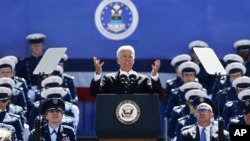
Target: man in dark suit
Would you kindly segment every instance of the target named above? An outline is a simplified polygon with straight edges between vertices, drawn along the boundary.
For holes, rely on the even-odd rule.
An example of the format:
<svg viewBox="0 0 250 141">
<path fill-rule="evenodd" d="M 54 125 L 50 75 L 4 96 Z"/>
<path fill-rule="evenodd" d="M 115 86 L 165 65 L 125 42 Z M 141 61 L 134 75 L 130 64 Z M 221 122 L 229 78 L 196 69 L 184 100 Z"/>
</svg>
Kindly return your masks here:
<svg viewBox="0 0 250 141">
<path fill-rule="evenodd" d="M 160 60 L 156 60 L 152 66 L 151 75 L 151 80 L 145 75 L 140 74 L 136 72 L 132 69 L 134 64 L 135 56 L 135 52 L 133 47 L 128 45 L 124 45 L 126 46 L 121 46 L 117 51 L 117 62 L 120 66 L 120 70 L 117 72 L 112 73 L 104 75 L 104 76 L 101 80 L 102 67 L 104 64 L 104 62 L 100 62 L 100 60 L 95 57 L 93 59 L 96 71 L 95 72 L 94 77 L 91 82 L 90 87 L 91 94 L 94 96 L 101 93 L 125 94 L 144 93 L 154 93 L 161 94 L 162 89 L 160 81 L 158 74 L 158 71 L 160 67 Z"/>
<path fill-rule="evenodd" d="M 223 133 L 223 137 L 219 137 L 218 134 L 218 128 L 212 124 L 211 119 L 215 118 L 214 117 L 213 109 L 212 108 L 209 104 L 205 103 L 200 103 L 202 104 L 199 104 L 196 110 L 196 114 L 195 115 L 197 119 L 197 124 L 188 129 L 184 130 L 181 134 L 181 138 L 180 136 L 181 141 L 222 141 L 228 141 L 229 139 L 229 134 L 228 132 L 224 130 Z"/>
<path fill-rule="evenodd" d="M 68 141 L 76 141 L 76 137 L 73 128 L 66 125 L 61 125 L 61 121 L 65 107 L 63 100 L 55 98 L 53 99 L 49 99 L 44 102 L 42 106 L 41 111 L 46 119 L 47 119 L 47 123 L 44 125 L 42 125 L 41 132 L 41 134 L 42 140 L 47 141 L 63 141 L 61 140 Z M 34 141 L 36 137 L 36 131 L 34 128 L 31 133 L 29 137 L 28 141 Z"/>
</svg>

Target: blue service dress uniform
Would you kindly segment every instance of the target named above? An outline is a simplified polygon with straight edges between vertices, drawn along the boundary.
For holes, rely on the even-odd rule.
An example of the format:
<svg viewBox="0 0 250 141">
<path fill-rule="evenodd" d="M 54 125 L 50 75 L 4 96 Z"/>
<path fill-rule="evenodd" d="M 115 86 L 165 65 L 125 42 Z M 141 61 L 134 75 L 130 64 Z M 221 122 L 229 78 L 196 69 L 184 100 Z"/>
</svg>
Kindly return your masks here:
<svg viewBox="0 0 250 141">
<path fill-rule="evenodd" d="M 0 123 L 2 123 L 6 124 L 11 125 L 15 128 L 18 141 L 23 141 L 23 133 L 22 135 L 23 129 L 21 123 L 20 118 L 19 116 L 11 113 L 9 113 L 5 111 L 1 112 L 0 113 Z"/>
<path fill-rule="evenodd" d="M 62 87 L 67 88 L 68 88 L 72 99 L 72 102 L 75 104 L 77 104 L 78 100 L 77 96 L 76 89 L 74 82 L 74 77 L 66 74 L 63 74 L 63 80 Z"/>
<path fill-rule="evenodd" d="M 214 112 L 217 116 L 218 112 L 218 105 L 220 108 L 220 113 L 218 114 L 222 115 L 224 108 L 225 104 L 230 101 L 238 100 L 238 99 L 235 88 L 234 89 L 231 85 L 231 87 L 228 87 L 219 91 L 216 98 L 213 101 L 217 111 Z M 220 95 L 220 101 L 218 101 L 218 95 Z"/>
<path fill-rule="evenodd" d="M 177 88 L 172 90 L 172 94 L 170 94 L 166 109 L 165 115 L 168 119 L 170 118 L 172 109 L 176 106 L 182 105 L 186 103 L 185 97 L 183 96 L 185 96 L 184 92 L 183 92 L 179 90 L 181 89 Z"/>
<path fill-rule="evenodd" d="M 172 111 L 171 115 L 168 122 L 169 122 L 168 127 L 168 131 L 167 133 L 169 138 L 174 138 L 176 135 L 175 131 L 177 123 L 177 120 L 182 117 L 190 113 L 189 107 L 186 105 L 181 105 L 179 106 L 175 106 Z"/>
<path fill-rule="evenodd" d="M 22 107 L 9 103 L 6 108 L 7 112 L 10 113 L 17 115 L 20 117 L 20 120 L 22 124 L 22 126 L 24 126 L 25 118 L 26 120 L 25 114 Z"/>
<path fill-rule="evenodd" d="M 166 85 L 165 97 L 164 101 L 167 106 L 167 103 L 170 95 L 172 94 L 171 90 L 179 87 L 183 84 L 183 81 L 180 79 L 182 78 L 176 77 L 175 78 L 167 80 Z"/>
<path fill-rule="evenodd" d="M 225 123 L 225 127 L 229 126 L 228 125 L 229 119 L 233 117 L 235 117 L 239 115 L 242 115 L 243 113 L 243 111 L 241 107 L 241 102 L 240 100 L 236 100 L 234 101 L 230 101 L 226 103 L 222 114 L 222 118 L 224 119 Z"/>
<path fill-rule="evenodd" d="M 21 107 L 22 107 L 25 112 L 26 115 L 27 109 L 27 103 L 26 99 L 24 95 L 24 93 L 22 89 L 23 88 L 17 88 L 15 87 L 12 91 L 11 99 L 11 103 L 12 103 Z"/>
<path fill-rule="evenodd" d="M 29 128 L 31 131 L 34 127 L 34 122 L 35 118 L 39 115 L 39 108 L 40 102 L 38 101 L 34 103 L 31 110 L 29 117 Z M 64 114 L 66 115 L 74 118 L 74 114 L 72 108 L 72 104 L 68 102 L 65 102 L 65 109 Z"/>
<path fill-rule="evenodd" d="M 73 128 L 66 125 L 59 125 L 59 128 L 57 134 L 56 132 L 57 137 L 56 141 L 63 141 L 61 140 L 68 141 L 76 141 L 76 136 L 74 131 Z M 42 141 L 51 141 L 51 140 L 48 124 L 45 124 L 42 128 L 42 134 L 41 132 L 42 137 Z M 28 141 L 34 141 L 35 139 L 35 132 L 37 131 L 33 130 L 32 131 L 29 137 Z"/>
<path fill-rule="evenodd" d="M 31 57 L 28 57 L 22 60 L 19 60 L 16 66 L 16 76 L 18 76 L 24 78 L 26 80 L 29 87 L 34 86 L 39 86 L 40 82 L 39 81 L 39 76 L 37 75 L 33 75 L 33 72 L 36 67 L 40 61 L 42 57 L 42 56 L 37 57 L 33 56 L 29 56 Z"/>
<path fill-rule="evenodd" d="M 246 125 L 245 121 L 244 120 L 244 116 L 242 115 L 238 115 L 235 117 L 230 118 L 227 126 L 227 130 L 229 131 L 230 129 L 230 125 Z"/>
<path fill-rule="evenodd" d="M 185 116 L 178 119 L 175 132 L 176 132 L 177 141 L 180 136 L 182 131 L 186 130 L 187 129 L 193 127 L 190 125 L 194 125 L 197 121 L 196 118 L 193 114 L 189 114 Z"/>
</svg>

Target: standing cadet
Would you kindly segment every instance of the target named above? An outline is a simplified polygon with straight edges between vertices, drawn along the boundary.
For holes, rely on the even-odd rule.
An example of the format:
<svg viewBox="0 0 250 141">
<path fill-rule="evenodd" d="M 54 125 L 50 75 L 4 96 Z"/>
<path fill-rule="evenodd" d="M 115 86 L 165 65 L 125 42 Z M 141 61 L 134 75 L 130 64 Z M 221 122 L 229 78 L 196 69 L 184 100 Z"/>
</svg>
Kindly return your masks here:
<svg viewBox="0 0 250 141">
<path fill-rule="evenodd" d="M 46 35 L 39 33 L 33 33 L 26 36 L 26 38 L 29 42 L 29 48 L 31 52 L 31 56 L 19 61 L 16 68 L 16 75 L 25 79 L 26 80 L 29 87 L 29 89 L 36 90 L 39 84 L 39 79 L 38 75 L 33 75 L 33 72 L 36 67 L 40 61 L 43 55 L 43 51 L 45 47 L 44 44 L 44 40 L 46 37 Z"/>
<path fill-rule="evenodd" d="M 60 100 L 62 99 L 52 98 L 54 99 L 49 99 L 47 100 L 42 104 L 41 111 L 44 117 L 47 121 L 48 122 L 43 125 L 42 124 L 41 132 L 41 136 L 42 140 L 47 141 L 76 141 L 76 136 L 73 128 L 69 126 L 65 125 L 62 125 L 61 122 L 63 115 L 64 109 L 65 111 L 65 106 L 64 101 Z M 36 129 L 33 129 L 31 133 L 28 141 L 34 141 L 36 137 Z"/>
</svg>

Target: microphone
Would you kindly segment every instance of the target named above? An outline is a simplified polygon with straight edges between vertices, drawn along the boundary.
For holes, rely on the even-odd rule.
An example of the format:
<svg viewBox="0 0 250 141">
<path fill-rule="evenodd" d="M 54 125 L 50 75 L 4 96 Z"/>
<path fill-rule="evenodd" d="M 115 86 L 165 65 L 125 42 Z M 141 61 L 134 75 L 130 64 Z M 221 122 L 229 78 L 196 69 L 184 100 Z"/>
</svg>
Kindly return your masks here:
<svg viewBox="0 0 250 141">
<path fill-rule="evenodd" d="M 129 74 L 129 78 L 130 82 L 129 80 L 130 84 L 134 84 L 136 80 L 137 76 L 137 73 L 133 71 Z"/>
<path fill-rule="evenodd" d="M 120 72 L 119 79 L 120 77 L 121 83 L 126 84 L 128 84 L 127 78 L 128 80 L 128 74 L 124 72 Z"/>
</svg>

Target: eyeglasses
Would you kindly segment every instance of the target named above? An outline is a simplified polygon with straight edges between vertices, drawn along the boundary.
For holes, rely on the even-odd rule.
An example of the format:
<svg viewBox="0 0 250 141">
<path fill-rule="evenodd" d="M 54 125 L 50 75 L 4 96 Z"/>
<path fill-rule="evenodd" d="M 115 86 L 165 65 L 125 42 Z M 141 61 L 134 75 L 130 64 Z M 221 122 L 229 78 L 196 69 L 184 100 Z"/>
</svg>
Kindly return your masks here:
<svg viewBox="0 0 250 141">
<path fill-rule="evenodd" d="M 196 112 L 199 113 L 209 113 L 213 112 L 209 109 L 201 108 L 203 109 L 197 109 Z"/>
<path fill-rule="evenodd" d="M 0 100 L 0 101 L 4 103 L 8 101 L 8 99 L 4 99 L 6 100 Z"/>
</svg>

